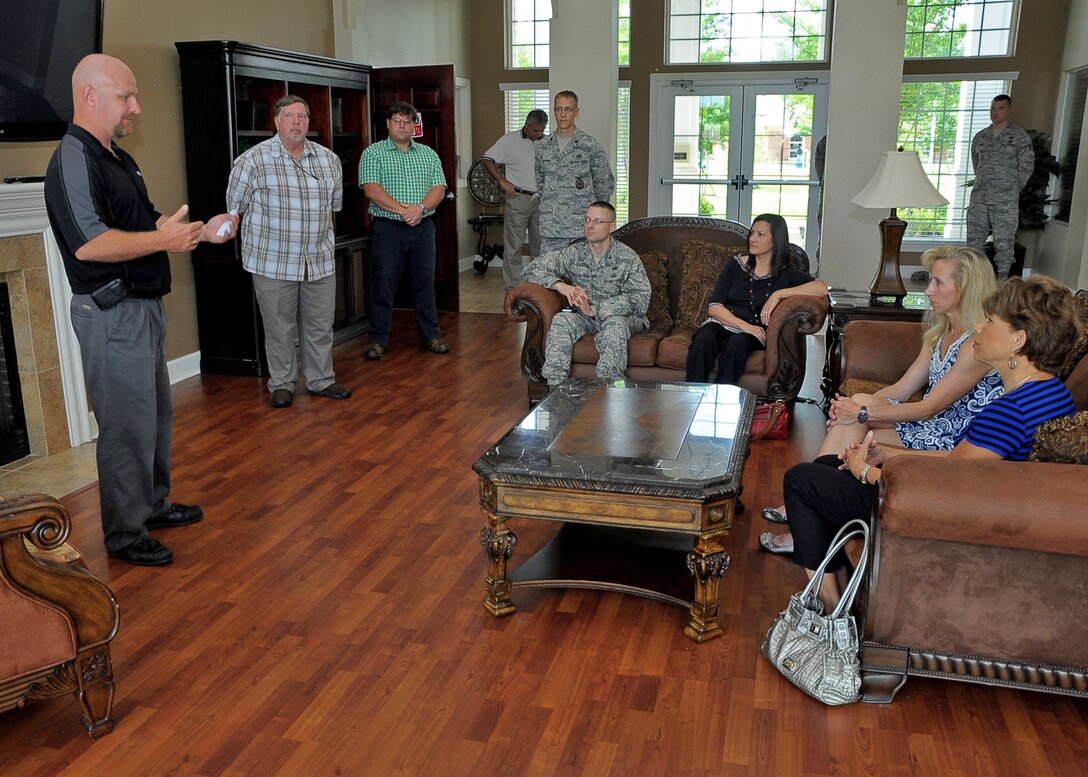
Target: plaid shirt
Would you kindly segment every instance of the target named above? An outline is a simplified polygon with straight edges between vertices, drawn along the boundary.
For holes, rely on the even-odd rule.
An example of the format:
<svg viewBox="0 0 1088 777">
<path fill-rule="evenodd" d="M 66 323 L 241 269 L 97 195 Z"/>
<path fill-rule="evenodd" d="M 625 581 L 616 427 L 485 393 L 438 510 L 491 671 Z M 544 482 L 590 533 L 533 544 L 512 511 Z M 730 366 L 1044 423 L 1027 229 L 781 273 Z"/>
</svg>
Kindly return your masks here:
<svg viewBox="0 0 1088 777">
<path fill-rule="evenodd" d="M 359 163 L 359 188 L 368 183 L 377 183 L 393 198 L 403 204 L 420 204 L 434 186 L 447 186 L 438 155 L 431 148 L 412 141 L 407 152 L 401 151 L 392 140 L 387 139 L 370 145 L 363 153 Z M 401 216 L 378 207 L 371 201 L 368 209 L 371 216 L 401 220 Z"/>
<path fill-rule="evenodd" d="M 276 280 L 299 281 L 318 280 L 335 273 L 334 254 L 335 237 L 333 213 L 342 209 L 343 179 L 341 161 L 327 148 L 306 140 L 302 157 L 296 161 L 283 146 L 278 135 L 250 149 L 236 159 L 229 177 L 226 195 L 228 209 L 244 214 L 241 239 L 243 265 L 246 270 Z"/>
</svg>

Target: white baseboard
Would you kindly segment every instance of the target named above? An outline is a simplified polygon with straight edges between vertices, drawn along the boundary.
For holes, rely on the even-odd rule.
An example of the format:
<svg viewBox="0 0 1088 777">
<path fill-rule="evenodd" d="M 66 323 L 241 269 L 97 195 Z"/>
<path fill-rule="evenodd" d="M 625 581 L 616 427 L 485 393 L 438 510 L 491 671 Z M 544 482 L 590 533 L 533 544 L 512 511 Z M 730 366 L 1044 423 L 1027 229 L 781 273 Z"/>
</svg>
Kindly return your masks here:
<svg viewBox="0 0 1088 777">
<path fill-rule="evenodd" d="M 170 361 L 167 364 L 171 385 L 178 383 L 182 381 L 200 374 L 200 352 L 197 351 Z"/>
</svg>

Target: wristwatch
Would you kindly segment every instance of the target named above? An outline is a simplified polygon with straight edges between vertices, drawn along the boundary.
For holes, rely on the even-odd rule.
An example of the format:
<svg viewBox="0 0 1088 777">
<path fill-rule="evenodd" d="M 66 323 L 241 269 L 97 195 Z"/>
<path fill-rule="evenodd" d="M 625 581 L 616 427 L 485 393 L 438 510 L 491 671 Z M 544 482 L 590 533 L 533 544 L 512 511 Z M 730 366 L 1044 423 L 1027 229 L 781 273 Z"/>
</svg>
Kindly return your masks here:
<svg viewBox="0 0 1088 777">
<path fill-rule="evenodd" d="M 862 424 L 866 424 L 869 419 L 869 412 L 866 405 L 861 407 L 856 416 L 857 423 Z"/>
<path fill-rule="evenodd" d="M 434 212 L 422 203 L 420 204 L 421 212 L 421 218 L 425 218 L 430 216 Z"/>
</svg>

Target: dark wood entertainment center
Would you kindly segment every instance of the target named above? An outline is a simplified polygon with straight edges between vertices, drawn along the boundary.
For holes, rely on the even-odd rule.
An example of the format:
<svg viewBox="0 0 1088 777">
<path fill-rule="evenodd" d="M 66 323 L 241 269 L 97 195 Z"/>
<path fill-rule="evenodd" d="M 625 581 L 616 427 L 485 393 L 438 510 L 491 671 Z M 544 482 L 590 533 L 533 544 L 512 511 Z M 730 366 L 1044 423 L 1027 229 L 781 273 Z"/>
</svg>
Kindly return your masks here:
<svg viewBox="0 0 1088 777">
<path fill-rule="evenodd" d="M 341 342 L 367 331 L 368 243 L 364 198 L 357 182 L 359 156 L 370 141 L 370 66 L 318 56 L 230 41 L 176 42 L 180 60 L 184 118 L 188 198 L 193 218 L 204 219 L 223 211 L 226 185 L 234 158 L 252 146 L 272 136 L 274 130 L 272 109 L 278 98 L 294 93 L 306 99 L 311 106 L 310 138 L 335 152 L 344 166 L 344 205 L 336 220 L 336 291 L 335 342 Z M 193 259 L 202 372 L 259 375 L 265 372 L 262 324 L 249 273 L 242 268 L 239 240 L 220 245 L 202 243 L 193 253 Z"/>
</svg>

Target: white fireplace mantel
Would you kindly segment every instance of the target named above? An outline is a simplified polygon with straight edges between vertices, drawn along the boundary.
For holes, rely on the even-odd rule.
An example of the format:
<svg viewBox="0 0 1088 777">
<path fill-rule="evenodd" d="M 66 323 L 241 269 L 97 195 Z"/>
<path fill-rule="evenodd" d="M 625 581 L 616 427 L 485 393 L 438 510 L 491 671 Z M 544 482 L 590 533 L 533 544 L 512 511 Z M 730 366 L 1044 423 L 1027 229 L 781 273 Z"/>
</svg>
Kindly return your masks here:
<svg viewBox="0 0 1088 777">
<path fill-rule="evenodd" d="M 52 309 L 57 341 L 65 408 L 71 446 L 78 446 L 93 439 L 97 430 L 86 395 L 79 347 L 71 325 L 69 308 L 71 295 L 60 252 L 48 222 L 44 198 L 44 183 L 19 183 L 0 186 L 0 238 L 40 234 L 44 243 Z"/>
</svg>

